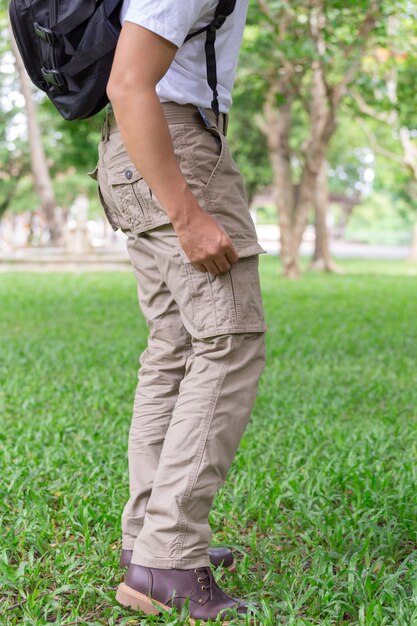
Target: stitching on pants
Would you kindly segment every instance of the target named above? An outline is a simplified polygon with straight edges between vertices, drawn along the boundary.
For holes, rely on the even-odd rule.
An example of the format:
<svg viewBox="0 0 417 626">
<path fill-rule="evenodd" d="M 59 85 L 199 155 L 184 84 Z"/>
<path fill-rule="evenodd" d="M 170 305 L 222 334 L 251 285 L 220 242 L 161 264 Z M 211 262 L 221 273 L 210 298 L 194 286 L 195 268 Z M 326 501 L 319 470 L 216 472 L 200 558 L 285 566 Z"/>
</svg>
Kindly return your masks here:
<svg viewBox="0 0 417 626">
<path fill-rule="evenodd" d="M 180 518 L 178 526 L 178 532 L 177 547 L 174 551 L 174 559 L 181 561 L 181 556 L 187 530 L 187 524 L 184 513 L 184 507 L 190 496 L 195 485 L 199 468 L 202 460 L 205 447 L 212 422 L 214 413 L 222 386 L 228 370 L 233 355 L 236 350 L 238 343 L 241 344 L 243 335 L 232 335 L 232 341 L 235 342 L 229 354 L 226 362 L 222 364 L 220 371 L 210 402 L 196 453 L 192 471 L 181 501 L 179 505 L 180 513 Z M 239 337 L 239 342 L 235 341 L 235 337 Z"/>
<path fill-rule="evenodd" d="M 217 332 L 218 326 L 217 312 L 216 310 L 214 298 L 213 290 L 211 281 L 209 281 L 208 280 L 211 297 L 212 305 L 212 310 L 213 314 L 215 331 Z"/>
<path fill-rule="evenodd" d="M 189 498 L 196 481 L 199 466 L 201 462 L 202 456 L 207 439 L 215 408 L 223 381 L 226 375 L 230 362 L 230 357 L 227 362 L 223 363 L 213 393 L 208 409 L 206 418 L 204 422 L 193 465 L 191 474 L 184 493 L 182 500 L 179 505 L 180 513 L 180 518 L 178 526 L 178 531 L 177 548 L 174 552 L 174 559 L 181 559 L 182 551 L 187 529 L 187 524 L 184 513 L 184 507 Z"/>
<path fill-rule="evenodd" d="M 236 329 L 239 323 L 237 314 L 235 293 L 232 276 L 232 271 L 229 269 L 228 274 L 229 280 L 226 286 L 226 290 L 232 321 L 232 323 Z"/>
<path fill-rule="evenodd" d="M 185 271 L 186 278 L 186 282 L 189 291 L 191 304 L 193 312 L 193 317 L 196 328 L 199 331 L 201 331 L 201 325 L 199 322 L 198 312 L 198 308 L 195 297 L 193 294 L 193 277 L 191 269 L 189 269 L 187 265 L 181 261 L 181 263 Z"/>
</svg>

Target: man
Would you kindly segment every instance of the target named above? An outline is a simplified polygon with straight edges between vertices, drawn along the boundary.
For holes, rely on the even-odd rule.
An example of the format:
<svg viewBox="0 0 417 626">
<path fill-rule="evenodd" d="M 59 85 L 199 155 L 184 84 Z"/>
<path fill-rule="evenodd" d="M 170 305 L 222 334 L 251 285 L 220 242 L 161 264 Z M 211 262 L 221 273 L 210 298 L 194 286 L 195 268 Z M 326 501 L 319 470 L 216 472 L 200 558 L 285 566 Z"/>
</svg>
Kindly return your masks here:
<svg viewBox="0 0 417 626">
<path fill-rule="evenodd" d="M 129 440 L 130 498 L 122 515 L 123 543 L 122 564 L 129 565 L 125 580 L 117 591 L 118 602 L 151 613 L 157 613 L 156 605 L 181 607 L 187 602 L 192 619 L 228 620 L 232 614 L 247 612 L 246 603 L 226 596 L 216 584 L 209 566 L 223 560 L 229 567 L 234 559 L 228 551 L 208 551 L 211 536 L 208 517 L 214 496 L 225 479 L 250 416 L 264 362 L 264 322 L 258 272 L 259 245 L 248 209 L 242 178 L 229 152 L 225 135 L 237 60 L 247 13 L 247 0 L 240 0 L 217 33 L 216 45 L 219 115 L 210 109 L 216 99 L 207 80 L 205 33 L 184 43 L 188 34 L 212 23 L 219 0 L 125 0 L 121 15 L 122 29 L 107 90 L 114 113 L 109 110 L 103 130 L 97 174 L 101 202 L 114 229 L 120 228 L 127 234 L 127 245 L 138 284 L 138 298 L 150 331 L 147 349 L 142 355 Z"/>
</svg>

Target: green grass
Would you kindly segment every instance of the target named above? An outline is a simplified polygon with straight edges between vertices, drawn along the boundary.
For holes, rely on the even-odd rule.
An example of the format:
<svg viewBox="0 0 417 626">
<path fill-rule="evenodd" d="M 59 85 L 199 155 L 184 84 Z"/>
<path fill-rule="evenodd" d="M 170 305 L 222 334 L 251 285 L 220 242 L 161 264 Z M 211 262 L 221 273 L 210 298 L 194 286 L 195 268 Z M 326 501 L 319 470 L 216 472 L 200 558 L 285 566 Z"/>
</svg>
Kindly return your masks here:
<svg viewBox="0 0 417 626">
<path fill-rule="evenodd" d="M 278 276 L 275 258 L 262 258 L 262 274 L 268 325 L 268 359 L 251 423 L 224 488 L 216 499 L 211 519 L 216 543 L 234 547 L 238 561 L 238 573 L 221 577 L 227 592 L 261 600 L 255 625 L 370 625 L 409 626 L 417 624 L 417 281 L 405 263 L 345 262 L 346 276 L 305 275 L 300 281 L 287 282 Z M 128 494 L 126 446 L 139 355 L 146 342 L 146 327 L 138 311 L 134 279 L 131 274 L 0 274 L 0 460 L 1 464 L 0 625 L 184 624 L 183 617 L 146 618 L 118 606 L 113 596 L 121 575 L 117 563 L 120 544 L 120 512 Z"/>
</svg>

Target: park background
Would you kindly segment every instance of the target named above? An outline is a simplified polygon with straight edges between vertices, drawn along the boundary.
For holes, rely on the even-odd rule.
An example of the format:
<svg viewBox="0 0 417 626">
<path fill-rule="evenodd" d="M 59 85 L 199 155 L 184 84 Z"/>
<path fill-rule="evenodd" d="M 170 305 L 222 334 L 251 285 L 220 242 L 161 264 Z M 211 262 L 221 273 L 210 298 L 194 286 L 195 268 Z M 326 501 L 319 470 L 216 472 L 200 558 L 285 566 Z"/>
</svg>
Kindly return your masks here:
<svg viewBox="0 0 417 626">
<path fill-rule="evenodd" d="M 232 153 L 246 179 L 248 196 L 262 245 L 271 253 L 261 257 L 261 274 L 268 328 L 268 358 L 252 420 L 224 488 L 218 494 L 211 519 L 215 543 L 233 547 L 238 561 L 238 575 L 218 574 L 229 593 L 261 599 L 254 623 L 268 626 L 287 625 L 417 625 L 417 500 L 416 496 L 417 340 L 417 113 L 415 89 L 417 50 L 417 1 L 359 0 L 350 3 L 320 0 L 251 0 L 228 135 Z M 7 21 L 7 2 L 0 5 L 0 463 L 0 623 L 6 626 L 26 624 L 184 624 L 182 616 L 144 619 L 115 605 L 114 591 L 122 576 L 117 564 L 120 547 L 119 515 L 127 496 L 126 442 L 140 353 L 146 345 L 146 326 L 137 306 L 134 280 L 122 238 L 105 221 L 94 181 L 86 174 L 95 168 L 103 113 L 85 121 L 66 123 L 43 94 L 31 87 L 13 48 Z"/>
</svg>

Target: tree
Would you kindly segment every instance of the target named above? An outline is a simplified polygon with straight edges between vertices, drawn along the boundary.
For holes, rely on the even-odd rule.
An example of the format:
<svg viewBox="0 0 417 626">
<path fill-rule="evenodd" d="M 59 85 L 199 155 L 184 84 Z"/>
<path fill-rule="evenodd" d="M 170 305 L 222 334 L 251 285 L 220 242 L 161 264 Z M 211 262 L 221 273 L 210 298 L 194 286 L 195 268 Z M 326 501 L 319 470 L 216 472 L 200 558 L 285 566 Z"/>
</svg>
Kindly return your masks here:
<svg viewBox="0 0 417 626">
<path fill-rule="evenodd" d="M 414 184 L 409 185 L 409 193 L 417 206 L 417 142 L 415 138 L 417 131 L 417 114 L 413 104 L 415 100 L 415 69 L 417 61 L 416 49 L 417 43 L 417 7 L 410 2 L 404 12 L 390 17 L 388 24 L 390 47 L 380 47 L 374 50 L 367 60 L 364 81 L 361 91 L 351 89 L 351 94 L 357 107 L 357 112 L 375 123 L 365 125 L 364 129 L 370 144 L 376 153 L 398 164 L 408 172 Z M 379 130 L 380 125 L 385 126 L 390 136 L 397 144 L 395 151 L 386 146 Z M 414 227 L 411 250 L 409 260 L 417 263 L 417 220 Z"/>
<path fill-rule="evenodd" d="M 376 39 L 384 36 L 384 23 L 382 18 L 400 3 L 386 3 L 381 0 L 362 0 L 348 5 L 339 1 L 311 0 L 301 4 L 292 0 L 259 0 L 251 5 L 249 16 L 249 35 L 242 57 L 243 63 L 256 78 L 253 84 L 262 102 L 262 114 L 258 114 L 258 123 L 266 138 L 271 165 L 274 193 L 280 227 L 281 253 L 285 275 L 292 278 L 299 275 L 298 252 L 310 210 L 315 208 L 318 236 L 315 261 L 328 270 L 335 269 L 328 252 L 326 229 L 322 227 L 324 214 L 323 201 L 326 195 L 322 187 L 327 181 L 323 174 L 328 146 L 336 128 L 338 110 L 348 88 L 358 75 L 366 52 Z"/>
<path fill-rule="evenodd" d="M 36 111 L 36 106 L 32 97 L 32 88 L 29 80 L 22 60 L 10 28 L 10 35 L 11 45 L 19 78 L 26 109 L 32 169 L 35 187 L 40 199 L 41 207 L 47 221 L 52 244 L 59 244 L 63 242 L 64 228 L 64 223 L 62 218 L 59 213 L 52 185 L 45 153 L 42 141 L 41 131 L 38 123 Z"/>
</svg>

